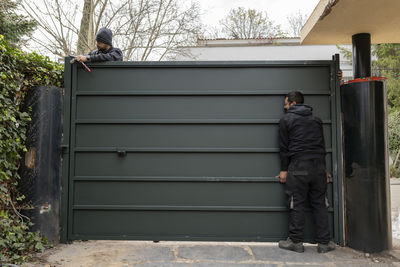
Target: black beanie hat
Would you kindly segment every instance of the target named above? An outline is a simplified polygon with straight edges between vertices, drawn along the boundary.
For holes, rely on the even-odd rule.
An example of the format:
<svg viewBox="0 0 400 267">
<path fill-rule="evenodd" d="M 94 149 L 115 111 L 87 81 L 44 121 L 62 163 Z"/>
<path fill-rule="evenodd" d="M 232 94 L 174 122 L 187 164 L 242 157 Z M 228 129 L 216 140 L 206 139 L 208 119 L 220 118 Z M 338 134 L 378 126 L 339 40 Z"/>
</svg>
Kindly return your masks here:
<svg viewBox="0 0 400 267">
<path fill-rule="evenodd" d="M 96 41 L 98 41 L 112 46 L 112 31 L 107 28 L 101 28 L 96 35 Z"/>
</svg>

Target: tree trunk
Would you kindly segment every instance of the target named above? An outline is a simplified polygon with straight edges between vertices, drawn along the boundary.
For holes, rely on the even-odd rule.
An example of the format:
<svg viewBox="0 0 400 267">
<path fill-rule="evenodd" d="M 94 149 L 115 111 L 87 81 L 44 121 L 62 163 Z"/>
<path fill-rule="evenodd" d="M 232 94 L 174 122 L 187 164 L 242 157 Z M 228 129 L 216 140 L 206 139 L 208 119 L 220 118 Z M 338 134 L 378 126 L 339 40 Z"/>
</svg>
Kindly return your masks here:
<svg viewBox="0 0 400 267">
<path fill-rule="evenodd" d="M 84 0 L 84 5 L 82 13 L 82 16 L 78 38 L 77 49 L 77 54 L 84 54 L 90 51 L 94 41 L 93 24 L 93 0 Z"/>
</svg>

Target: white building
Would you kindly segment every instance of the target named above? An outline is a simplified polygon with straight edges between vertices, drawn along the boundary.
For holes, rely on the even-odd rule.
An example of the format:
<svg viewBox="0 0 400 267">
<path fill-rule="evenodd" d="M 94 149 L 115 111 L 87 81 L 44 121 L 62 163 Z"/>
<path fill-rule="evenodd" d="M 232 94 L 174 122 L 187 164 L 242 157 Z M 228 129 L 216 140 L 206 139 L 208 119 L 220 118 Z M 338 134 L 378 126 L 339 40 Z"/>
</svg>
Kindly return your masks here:
<svg viewBox="0 0 400 267">
<path fill-rule="evenodd" d="M 184 47 L 186 56 L 180 56 L 176 60 L 186 60 L 207 61 L 211 60 L 220 61 L 260 60 L 331 60 L 334 54 L 340 54 L 340 67 L 343 72 L 343 79 L 348 80 L 352 79 L 352 69 L 351 62 L 345 58 L 336 45 L 300 45 L 300 38 L 261 38 L 259 39 L 199 39 L 196 46 L 188 47 Z M 351 45 L 342 45 L 341 47 L 351 51 Z"/>
</svg>

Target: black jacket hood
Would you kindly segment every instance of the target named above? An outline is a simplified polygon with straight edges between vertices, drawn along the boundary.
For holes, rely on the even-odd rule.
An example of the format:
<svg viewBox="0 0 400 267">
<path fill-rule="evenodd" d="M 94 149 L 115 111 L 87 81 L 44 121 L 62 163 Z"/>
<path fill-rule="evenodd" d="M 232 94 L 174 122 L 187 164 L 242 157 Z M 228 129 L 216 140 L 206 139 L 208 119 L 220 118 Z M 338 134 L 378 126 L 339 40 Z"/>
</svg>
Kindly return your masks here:
<svg viewBox="0 0 400 267">
<path fill-rule="evenodd" d="M 288 111 L 288 113 L 294 113 L 303 116 L 308 116 L 312 115 L 312 112 L 313 108 L 307 105 L 301 104 L 298 104 L 291 106 Z"/>
</svg>

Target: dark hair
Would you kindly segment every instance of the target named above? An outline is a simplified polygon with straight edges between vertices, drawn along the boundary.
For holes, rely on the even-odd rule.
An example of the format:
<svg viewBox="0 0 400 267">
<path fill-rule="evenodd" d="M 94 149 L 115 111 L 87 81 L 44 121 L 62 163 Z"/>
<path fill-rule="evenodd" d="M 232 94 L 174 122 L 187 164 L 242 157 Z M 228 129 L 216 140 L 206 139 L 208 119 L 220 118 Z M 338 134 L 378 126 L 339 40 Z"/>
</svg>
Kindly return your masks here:
<svg viewBox="0 0 400 267">
<path fill-rule="evenodd" d="M 293 92 L 289 92 L 286 96 L 288 99 L 289 103 L 296 102 L 298 104 L 303 104 L 304 102 L 304 97 L 302 93 L 298 91 L 291 91 Z"/>
</svg>

